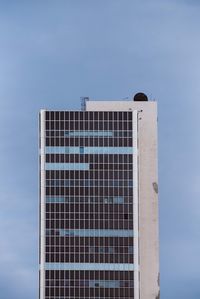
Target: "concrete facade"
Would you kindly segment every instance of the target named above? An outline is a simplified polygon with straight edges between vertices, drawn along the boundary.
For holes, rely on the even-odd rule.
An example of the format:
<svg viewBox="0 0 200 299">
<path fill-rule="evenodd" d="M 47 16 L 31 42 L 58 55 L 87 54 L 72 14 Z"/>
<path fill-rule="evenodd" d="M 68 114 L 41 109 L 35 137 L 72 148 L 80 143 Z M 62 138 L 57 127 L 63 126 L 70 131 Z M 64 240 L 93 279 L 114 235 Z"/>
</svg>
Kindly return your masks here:
<svg viewBox="0 0 200 299">
<path fill-rule="evenodd" d="M 139 215 L 138 219 L 139 253 L 139 294 L 137 299 L 157 299 L 160 297 L 159 282 L 159 241 L 158 218 L 158 185 L 157 162 L 157 103 L 148 101 L 141 102 L 131 101 L 86 101 L 86 111 L 127 111 L 132 110 L 138 112 L 138 195 L 139 203 L 138 207 Z"/>
</svg>

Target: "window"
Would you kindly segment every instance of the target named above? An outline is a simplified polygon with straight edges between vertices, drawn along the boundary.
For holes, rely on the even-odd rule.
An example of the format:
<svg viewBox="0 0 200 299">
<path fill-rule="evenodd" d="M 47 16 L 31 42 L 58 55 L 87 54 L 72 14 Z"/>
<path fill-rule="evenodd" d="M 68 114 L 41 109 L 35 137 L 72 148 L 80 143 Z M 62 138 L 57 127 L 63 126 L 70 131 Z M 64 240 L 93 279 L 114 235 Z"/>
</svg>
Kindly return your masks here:
<svg viewBox="0 0 200 299">
<path fill-rule="evenodd" d="M 114 197 L 113 203 L 118 204 L 123 204 L 124 202 L 124 198 L 122 197 Z"/>
<path fill-rule="evenodd" d="M 80 147 L 80 154 L 84 154 L 84 147 Z"/>
</svg>

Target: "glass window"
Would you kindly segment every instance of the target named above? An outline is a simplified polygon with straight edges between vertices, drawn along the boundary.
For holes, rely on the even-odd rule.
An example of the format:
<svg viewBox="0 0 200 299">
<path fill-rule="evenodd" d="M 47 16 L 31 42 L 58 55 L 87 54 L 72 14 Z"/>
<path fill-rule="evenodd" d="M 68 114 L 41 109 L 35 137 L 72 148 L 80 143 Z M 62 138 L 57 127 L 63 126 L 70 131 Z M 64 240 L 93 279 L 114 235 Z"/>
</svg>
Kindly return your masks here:
<svg viewBox="0 0 200 299">
<path fill-rule="evenodd" d="M 80 154 L 84 154 L 84 147 L 80 147 Z"/>
<path fill-rule="evenodd" d="M 124 202 L 124 198 L 122 197 L 114 197 L 113 202 L 113 203 L 118 204 L 123 204 Z"/>
</svg>

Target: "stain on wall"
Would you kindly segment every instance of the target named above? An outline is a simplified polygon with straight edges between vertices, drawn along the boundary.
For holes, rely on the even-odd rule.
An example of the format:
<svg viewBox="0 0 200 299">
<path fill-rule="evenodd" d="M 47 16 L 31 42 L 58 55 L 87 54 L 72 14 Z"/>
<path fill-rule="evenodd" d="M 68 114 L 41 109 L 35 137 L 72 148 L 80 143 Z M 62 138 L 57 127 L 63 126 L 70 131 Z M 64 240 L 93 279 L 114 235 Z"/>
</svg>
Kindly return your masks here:
<svg viewBox="0 0 200 299">
<path fill-rule="evenodd" d="M 153 182 L 153 185 L 152 183 L 154 191 L 158 194 L 158 184 L 155 182 Z"/>
</svg>

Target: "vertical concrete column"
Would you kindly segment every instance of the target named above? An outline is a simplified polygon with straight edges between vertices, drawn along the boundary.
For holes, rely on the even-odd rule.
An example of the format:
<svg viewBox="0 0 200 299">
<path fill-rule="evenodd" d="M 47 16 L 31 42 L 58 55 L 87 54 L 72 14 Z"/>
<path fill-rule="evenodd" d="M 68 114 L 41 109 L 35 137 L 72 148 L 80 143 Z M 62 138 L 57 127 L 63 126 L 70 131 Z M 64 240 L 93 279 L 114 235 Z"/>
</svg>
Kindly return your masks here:
<svg viewBox="0 0 200 299">
<path fill-rule="evenodd" d="M 45 299 L 45 110 L 41 110 L 40 113 L 40 147 L 41 145 L 40 152 L 40 299 Z"/>
<path fill-rule="evenodd" d="M 139 204 L 138 199 L 139 201 L 138 186 L 138 111 L 134 110 L 132 114 L 133 132 L 133 185 L 133 218 L 134 240 L 134 291 L 134 299 L 139 299 L 140 297 L 139 266 Z"/>
</svg>

